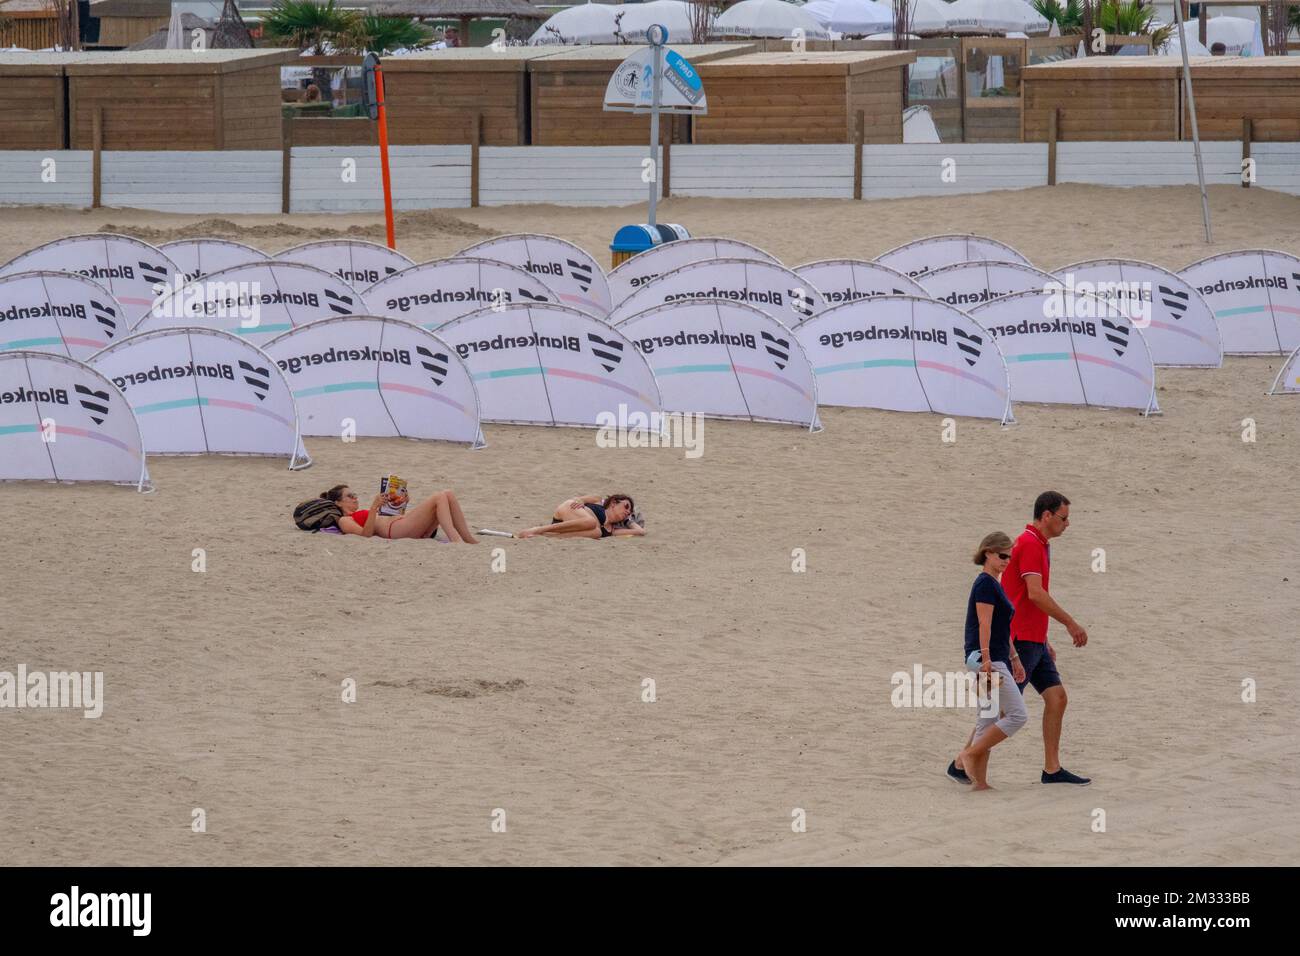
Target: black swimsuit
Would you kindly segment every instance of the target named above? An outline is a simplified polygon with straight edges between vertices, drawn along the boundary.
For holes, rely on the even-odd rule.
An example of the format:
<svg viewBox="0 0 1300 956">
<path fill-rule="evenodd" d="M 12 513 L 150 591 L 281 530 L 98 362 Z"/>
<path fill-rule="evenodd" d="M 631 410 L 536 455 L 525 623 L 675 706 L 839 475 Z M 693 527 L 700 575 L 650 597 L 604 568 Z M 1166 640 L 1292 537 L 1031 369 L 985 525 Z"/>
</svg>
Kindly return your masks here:
<svg viewBox="0 0 1300 956">
<path fill-rule="evenodd" d="M 598 521 L 602 538 L 612 536 L 612 532 L 607 529 L 605 525 L 606 519 L 606 513 L 604 507 L 596 504 L 587 503 L 583 506 L 587 508 L 596 516 Z M 557 518 L 553 518 L 551 524 L 561 523 L 561 519 Z"/>
</svg>

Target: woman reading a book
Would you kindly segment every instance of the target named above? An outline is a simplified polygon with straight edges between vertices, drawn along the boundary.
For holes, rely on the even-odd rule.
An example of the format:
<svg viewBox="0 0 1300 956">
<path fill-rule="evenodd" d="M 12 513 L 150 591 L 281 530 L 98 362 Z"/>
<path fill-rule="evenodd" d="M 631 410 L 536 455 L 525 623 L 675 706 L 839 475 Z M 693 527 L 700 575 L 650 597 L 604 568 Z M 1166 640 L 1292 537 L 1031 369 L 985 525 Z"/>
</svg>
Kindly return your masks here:
<svg viewBox="0 0 1300 956">
<path fill-rule="evenodd" d="M 518 539 L 541 536 L 565 538 L 589 538 L 598 539 L 617 536 L 643 536 L 646 530 L 634 514 L 633 499 L 624 494 L 612 494 L 608 496 L 590 495 L 567 499 L 556 508 L 550 524 L 524 530 L 517 534 Z"/>
<path fill-rule="evenodd" d="M 390 516 L 379 513 L 386 499 L 385 493 L 377 494 L 368 509 L 358 509 L 359 497 L 346 485 L 338 485 L 322 493 L 321 497 L 337 503 L 344 515 L 336 522 L 340 532 L 368 537 L 375 536 L 391 539 L 404 538 L 430 538 L 440 527 L 452 543 L 478 543 L 470 528 L 454 492 L 449 489 L 437 493 L 418 504 L 408 507 L 403 515 Z"/>
</svg>

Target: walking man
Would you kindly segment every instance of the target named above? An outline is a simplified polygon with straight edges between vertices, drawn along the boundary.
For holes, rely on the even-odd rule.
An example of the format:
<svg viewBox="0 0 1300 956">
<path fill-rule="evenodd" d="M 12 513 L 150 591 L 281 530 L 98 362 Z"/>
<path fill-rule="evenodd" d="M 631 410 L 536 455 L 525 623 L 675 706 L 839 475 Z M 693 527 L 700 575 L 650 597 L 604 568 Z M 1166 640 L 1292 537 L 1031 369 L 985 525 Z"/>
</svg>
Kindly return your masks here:
<svg viewBox="0 0 1300 956">
<path fill-rule="evenodd" d="M 1022 690 L 1031 683 L 1044 702 L 1043 724 L 1044 766 L 1040 782 L 1088 785 L 1091 779 L 1070 773 L 1061 766 L 1059 756 L 1061 729 L 1068 698 L 1055 664 L 1057 654 L 1048 641 L 1049 617 L 1064 625 L 1076 648 L 1087 644 L 1087 631 L 1052 598 L 1049 592 L 1050 572 L 1050 540 L 1064 533 L 1069 525 L 1069 500 L 1057 491 L 1045 491 L 1034 502 L 1033 520 L 1014 543 L 1010 560 L 1002 576 L 1002 586 L 1016 609 L 1010 625 L 1014 651 L 1024 668 L 1025 680 L 1017 685 Z"/>
</svg>

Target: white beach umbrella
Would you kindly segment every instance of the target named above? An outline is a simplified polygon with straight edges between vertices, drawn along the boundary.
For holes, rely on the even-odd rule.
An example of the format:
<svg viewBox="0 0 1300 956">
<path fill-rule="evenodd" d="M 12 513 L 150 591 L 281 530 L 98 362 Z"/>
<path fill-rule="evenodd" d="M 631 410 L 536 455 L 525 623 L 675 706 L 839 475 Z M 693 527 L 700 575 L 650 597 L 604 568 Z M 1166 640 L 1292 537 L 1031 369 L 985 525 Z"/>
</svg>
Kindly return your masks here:
<svg viewBox="0 0 1300 956">
<path fill-rule="evenodd" d="M 951 19 L 951 5 L 941 0 L 909 0 L 907 29 L 913 33 L 940 33 L 947 32 L 949 20 Z M 896 7 L 891 0 L 890 7 L 892 12 Z"/>
<path fill-rule="evenodd" d="M 933 144 L 941 142 L 936 126 L 929 108 L 925 106 L 913 106 L 904 111 L 903 118 L 903 143 L 922 143 Z"/>
<path fill-rule="evenodd" d="M 182 49 L 188 46 L 185 37 L 185 32 L 182 20 L 182 12 L 173 6 L 170 17 L 165 45 L 165 49 Z"/>
<path fill-rule="evenodd" d="M 691 28 L 689 6 L 684 0 L 652 0 L 646 3 L 626 4 L 614 8 L 616 18 L 622 13 L 619 28 L 625 42 L 646 42 L 646 31 L 651 25 L 660 24 L 667 28 L 669 42 L 678 44 L 689 43 L 691 39 Z"/>
<path fill-rule="evenodd" d="M 624 8 L 606 4 L 589 2 L 563 9 L 550 17 L 531 35 L 529 45 L 596 44 L 612 44 L 617 42 L 615 14 Z"/>
<path fill-rule="evenodd" d="M 1212 47 L 1216 42 L 1225 44 L 1225 56 L 1247 56 L 1254 55 L 1252 50 L 1259 25 L 1256 21 L 1240 17 L 1216 16 L 1208 19 L 1206 33 L 1206 47 Z"/>
<path fill-rule="evenodd" d="M 1051 23 L 1024 0 L 957 0 L 949 6 L 949 28 L 955 33 L 1007 33 L 1016 32 L 1046 34 L 1050 29 Z"/>
<path fill-rule="evenodd" d="M 829 30 L 848 36 L 864 36 L 892 29 L 893 21 L 893 10 L 888 4 L 869 0 L 815 0 L 802 8 Z"/>
<path fill-rule="evenodd" d="M 803 5 L 802 9 L 814 18 L 823 26 L 828 26 L 830 19 L 830 15 L 838 0 L 811 0 Z"/>
<path fill-rule="evenodd" d="M 1187 43 L 1187 51 L 1190 56 L 1207 56 L 1211 55 L 1208 48 L 1199 41 L 1194 30 L 1188 29 L 1186 33 Z M 1173 30 L 1164 45 L 1154 52 L 1158 55 L 1167 56 L 1181 56 L 1181 49 L 1178 32 Z M 1152 25 L 1152 29 L 1164 25 L 1155 20 Z"/>
<path fill-rule="evenodd" d="M 795 35 L 795 30 L 801 30 L 805 39 L 830 39 L 830 33 L 816 19 L 801 8 L 782 0 L 742 0 L 727 10 L 717 18 L 711 31 L 714 36 L 725 38 L 739 37 L 746 38 L 787 38 Z"/>
</svg>

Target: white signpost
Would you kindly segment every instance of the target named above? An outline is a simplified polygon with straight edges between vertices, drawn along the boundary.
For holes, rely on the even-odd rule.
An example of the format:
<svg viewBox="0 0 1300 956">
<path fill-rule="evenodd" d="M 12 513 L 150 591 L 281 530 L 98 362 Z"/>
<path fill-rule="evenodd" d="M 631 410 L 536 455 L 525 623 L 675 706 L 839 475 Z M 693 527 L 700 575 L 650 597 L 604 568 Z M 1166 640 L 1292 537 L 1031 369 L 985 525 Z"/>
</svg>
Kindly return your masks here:
<svg viewBox="0 0 1300 956">
<path fill-rule="evenodd" d="M 638 50 L 626 58 L 616 69 L 607 86 L 604 103 L 604 110 L 650 114 L 650 167 L 652 174 L 649 184 L 649 224 L 654 227 L 659 184 L 657 147 L 659 138 L 659 117 L 661 112 L 676 114 L 707 114 L 707 103 L 699 74 L 686 59 L 666 46 L 668 31 L 663 25 L 654 24 L 645 32 L 650 46 Z"/>
</svg>

